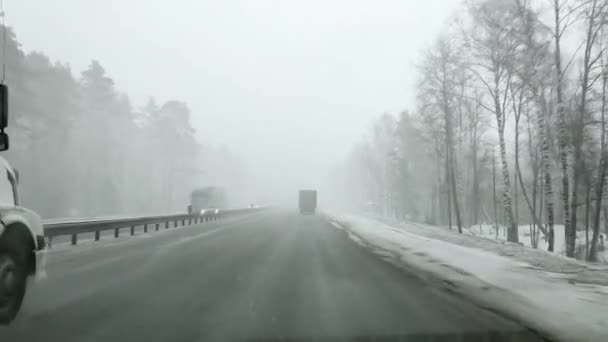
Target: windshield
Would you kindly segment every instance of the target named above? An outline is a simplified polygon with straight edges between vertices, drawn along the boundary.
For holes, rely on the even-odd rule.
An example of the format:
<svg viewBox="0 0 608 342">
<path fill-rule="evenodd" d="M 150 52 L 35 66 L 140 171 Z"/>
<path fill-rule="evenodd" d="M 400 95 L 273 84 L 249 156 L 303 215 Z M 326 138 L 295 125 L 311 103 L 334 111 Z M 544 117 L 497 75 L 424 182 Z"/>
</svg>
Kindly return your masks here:
<svg viewBox="0 0 608 342">
<path fill-rule="evenodd" d="M 185 0 L 73 1 L 0 0 L 0 129 L 7 169 L 19 169 L 19 181 L 0 176 L 0 341 L 66 341 L 397 340 L 608 341 L 608 117 L 608 0 L 427 0 L 423 1 L 321 0 Z"/>
</svg>

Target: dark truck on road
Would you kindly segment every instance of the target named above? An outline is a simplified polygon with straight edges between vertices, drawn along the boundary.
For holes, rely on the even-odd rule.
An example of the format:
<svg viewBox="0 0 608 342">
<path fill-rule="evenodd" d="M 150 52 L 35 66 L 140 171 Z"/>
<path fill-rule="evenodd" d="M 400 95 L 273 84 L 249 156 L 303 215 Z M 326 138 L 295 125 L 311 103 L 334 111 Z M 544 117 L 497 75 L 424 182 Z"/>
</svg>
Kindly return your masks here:
<svg viewBox="0 0 608 342">
<path fill-rule="evenodd" d="M 317 190 L 299 190 L 299 209 L 302 214 L 314 214 L 317 207 Z"/>
<path fill-rule="evenodd" d="M 216 215 L 220 214 L 220 211 L 226 208 L 226 192 L 224 188 L 220 187 L 210 186 L 211 187 L 199 188 L 192 191 L 190 197 L 190 204 L 188 207 L 188 213 L 193 214 L 204 216 Z"/>
</svg>

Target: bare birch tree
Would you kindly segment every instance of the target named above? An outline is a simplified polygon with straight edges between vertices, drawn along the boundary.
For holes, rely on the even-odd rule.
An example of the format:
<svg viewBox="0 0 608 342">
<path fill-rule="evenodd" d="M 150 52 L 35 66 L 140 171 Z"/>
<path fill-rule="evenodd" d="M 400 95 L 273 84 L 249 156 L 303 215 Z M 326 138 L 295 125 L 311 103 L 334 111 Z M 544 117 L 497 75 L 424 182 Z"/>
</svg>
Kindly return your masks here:
<svg viewBox="0 0 608 342">
<path fill-rule="evenodd" d="M 432 106 L 443 114 L 443 122 L 445 126 L 446 168 L 450 195 L 449 197 L 448 208 L 453 207 L 456 218 L 456 222 L 459 233 L 462 233 L 462 220 L 458 193 L 458 189 L 456 183 L 456 157 L 454 149 L 453 124 L 454 116 L 454 98 L 458 91 L 459 81 L 457 72 L 461 67 L 458 57 L 458 52 L 450 41 L 448 37 L 440 37 L 437 41 L 433 49 L 426 54 L 425 59 L 421 67 L 422 77 L 422 81 L 420 85 L 420 91 L 424 93 L 422 97 L 428 101 L 430 106 Z M 451 219 L 450 212 L 448 217 Z"/>
<path fill-rule="evenodd" d="M 597 176 L 597 181 L 595 189 L 595 210 L 593 218 L 593 233 L 587 257 L 591 261 L 597 261 L 597 247 L 600 229 L 600 217 L 602 209 L 602 201 L 606 184 L 606 175 L 608 160 L 608 151 L 606 137 L 606 120 L 608 81 L 608 54 L 604 48 L 602 48 L 601 89 L 600 122 L 600 157 Z M 605 46 L 606 34 L 602 33 L 602 45 Z M 605 221 L 608 222 L 608 220 L 605 216 Z"/>
<path fill-rule="evenodd" d="M 596 46 L 606 12 L 606 2 L 597 0 L 589 0 L 584 2 L 582 9 L 584 14 L 585 27 L 584 54 L 581 67 L 580 84 L 580 92 L 577 110 L 573 113 L 572 124 L 573 166 L 572 189 L 572 198 L 570 204 L 570 224 L 565 228 L 566 250 L 566 255 L 570 257 L 574 257 L 576 239 L 577 217 L 577 213 L 579 189 L 583 174 L 586 170 L 582 169 L 583 161 L 583 147 L 584 141 L 586 120 L 589 113 L 589 102 L 590 92 L 597 78 L 593 79 L 593 69 L 596 68 L 601 59 L 601 53 L 596 51 Z"/>
<path fill-rule="evenodd" d="M 470 59 L 469 68 L 486 92 L 487 103 L 484 107 L 495 116 L 499 141 L 500 154 L 503 183 L 503 204 L 507 227 L 507 239 L 511 242 L 518 242 L 518 227 L 514 216 L 511 192 L 511 182 L 505 136 L 505 127 L 509 101 L 509 89 L 513 80 L 513 72 L 514 54 L 520 42 L 513 38 L 511 23 L 513 6 L 497 0 L 474 3 L 469 6 L 472 22 L 468 31 L 464 33 L 466 47 L 470 48 L 472 55 Z"/>
</svg>

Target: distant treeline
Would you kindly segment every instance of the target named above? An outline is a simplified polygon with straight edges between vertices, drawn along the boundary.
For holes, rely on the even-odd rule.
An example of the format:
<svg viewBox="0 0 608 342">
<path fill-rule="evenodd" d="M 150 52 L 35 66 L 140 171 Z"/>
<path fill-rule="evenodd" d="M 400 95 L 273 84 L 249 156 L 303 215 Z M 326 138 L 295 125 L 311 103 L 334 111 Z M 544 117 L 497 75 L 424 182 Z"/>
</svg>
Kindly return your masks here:
<svg viewBox="0 0 608 342">
<path fill-rule="evenodd" d="M 14 33 L 8 27 L 6 47 L 6 80 L 10 94 L 10 119 L 7 131 L 11 139 L 11 149 L 3 154 L 20 173 L 20 197 L 22 205 L 37 211 L 44 217 L 86 216 L 157 213 L 185 211 L 189 191 L 202 183 L 204 174 L 209 172 L 204 165 L 221 163 L 225 168 L 232 169 L 229 165 L 238 163 L 229 153 L 200 145 L 195 138 L 195 132 L 190 122 L 191 111 L 184 102 L 173 100 L 158 105 L 152 97 L 142 108 L 134 108 L 127 95 L 119 92 L 98 61 L 93 60 L 87 69 L 78 76 L 74 75 L 68 64 L 53 62 L 42 52 L 25 53 L 21 48 Z"/>
</svg>

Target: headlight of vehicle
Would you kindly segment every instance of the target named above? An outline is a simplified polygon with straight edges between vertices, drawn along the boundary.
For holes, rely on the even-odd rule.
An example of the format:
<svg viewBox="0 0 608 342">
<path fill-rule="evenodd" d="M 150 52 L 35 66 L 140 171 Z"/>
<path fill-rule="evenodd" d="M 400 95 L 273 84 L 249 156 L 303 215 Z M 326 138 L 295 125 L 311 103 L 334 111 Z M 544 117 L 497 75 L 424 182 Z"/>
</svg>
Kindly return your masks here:
<svg viewBox="0 0 608 342">
<path fill-rule="evenodd" d="M 218 214 L 219 213 L 219 209 L 215 209 L 215 214 Z"/>
<path fill-rule="evenodd" d="M 200 214 L 203 215 L 207 212 L 205 211 L 204 209 L 200 211 Z"/>
</svg>

